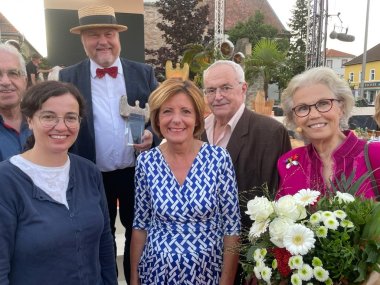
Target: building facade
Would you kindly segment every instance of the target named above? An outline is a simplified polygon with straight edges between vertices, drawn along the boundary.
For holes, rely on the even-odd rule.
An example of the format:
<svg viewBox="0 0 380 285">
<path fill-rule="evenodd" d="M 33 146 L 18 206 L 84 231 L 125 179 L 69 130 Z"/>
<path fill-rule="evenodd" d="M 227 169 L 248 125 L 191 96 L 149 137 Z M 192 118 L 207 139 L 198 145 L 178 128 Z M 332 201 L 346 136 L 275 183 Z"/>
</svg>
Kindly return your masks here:
<svg viewBox="0 0 380 285">
<path fill-rule="evenodd" d="M 367 51 L 366 59 L 364 85 L 364 94 L 360 94 L 361 86 L 363 54 L 353 59 L 345 64 L 345 73 L 344 78 L 349 82 L 354 94 L 356 99 L 360 99 L 364 98 L 369 104 L 373 104 L 374 101 L 377 94 L 380 93 L 380 43 Z"/>
<path fill-rule="evenodd" d="M 343 66 L 357 56 L 340 51 L 332 49 L 327 49 L 326 52 L 326 66 L 331 68 L 342 78 L 344 78 L 344 72 L 345 66 Z"/>
</svg>

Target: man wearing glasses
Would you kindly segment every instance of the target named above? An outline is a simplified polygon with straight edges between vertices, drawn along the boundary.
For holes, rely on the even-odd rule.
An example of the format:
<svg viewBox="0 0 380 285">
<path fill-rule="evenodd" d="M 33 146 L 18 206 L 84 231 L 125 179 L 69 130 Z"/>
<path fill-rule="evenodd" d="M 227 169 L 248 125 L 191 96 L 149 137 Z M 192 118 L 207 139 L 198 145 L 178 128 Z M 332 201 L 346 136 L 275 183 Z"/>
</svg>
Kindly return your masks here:
<svg viewBox="0 0 380 285">
<path fill-rule="evenodd" d="M 212 112 L 205 120 L 205 133 L 202 138 L 211 144 L 221 146 L 228 150 L 232 158 L 237 178 L 240 204 L 242 214 L 246 211 L 247 201 L 258 195 L 263 196 L 263 185 L 267 185 L 270 194 L 275 194 L 278 181 L 278 176 L 276 165 L 278 158 L 284 153 L 291 149 L 291 146 L 287 130 L 282 124 L 271 118 L 254 112 L 246 108 L 244 103 L 246 94 L 248 88 L 242 67 L 233 61 L 219 60 L 212 64 L 203 74 L 204 91 L 206 101 Z M 248 215 L 242 215 L 242 229 L 249 230 L 252 224 Z M 243 277 L 238 273 L 235 284 L 242 284 Z"/>
<path fill-rule="evenodd" d="M 0 44 L 0 162 L 14 155 L 21 153 L 27 138 L 31 133 L 20 111 L 20 102 L 27 85 L 25 62 L 23 58 L 16 48 L 8 44 Z"/>
</svg>

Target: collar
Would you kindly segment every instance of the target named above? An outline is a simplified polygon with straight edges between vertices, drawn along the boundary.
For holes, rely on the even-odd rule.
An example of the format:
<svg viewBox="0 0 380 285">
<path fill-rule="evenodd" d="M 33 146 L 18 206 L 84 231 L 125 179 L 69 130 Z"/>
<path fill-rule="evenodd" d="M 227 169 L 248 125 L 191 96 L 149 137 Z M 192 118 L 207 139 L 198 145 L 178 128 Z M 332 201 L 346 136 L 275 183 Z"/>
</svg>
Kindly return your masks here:
<svg viewBox="0 0 380 285">
<path fill-rule="evenodd" d="M 95 78 L 96 76 L 96 69 L 99 68 L 104 68 L 96 63 L 96 62 L 91 59 L 90 60 L 90 73 L 92 78 Z M 110 66 L 108 67 L 117 66 L 118 68 L 118 74 L 123 75 L 123 69 L 122 67 L 120 58 L 118 57 L 114 63 Z"/>
</svg>

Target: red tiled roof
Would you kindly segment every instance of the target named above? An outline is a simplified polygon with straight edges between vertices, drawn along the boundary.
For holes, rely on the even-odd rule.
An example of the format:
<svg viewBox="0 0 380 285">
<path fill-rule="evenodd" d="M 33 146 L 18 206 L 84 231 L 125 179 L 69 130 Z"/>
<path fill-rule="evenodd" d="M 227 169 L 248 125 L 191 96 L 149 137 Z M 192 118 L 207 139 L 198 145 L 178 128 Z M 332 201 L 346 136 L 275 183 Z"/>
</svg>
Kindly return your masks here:
<svg viewBox="0 0 380 285">
<path fill-rule="evenodd" d="M 366 60 L 367 64 L 369 62 L 380 61 L 380 42 L 379 44 L 368 50 L 367 51 L 366 56 Z M 362 64 L 363 60 L 363 54 L 359 55 L 361 56 L 356 57 L 350 61 L 345 64 L 345 66 L 358 64 Z"/>
<path fill-rule="evenodd" d="M 286 30 L 284 26 L 279 19 L 275 12 L 270 5 L 267 0 L 225 0 L 225 21 L 224 19 L 225 29 L 227 31 L 235 26 L 239 22 L 243 22 L 247 20 L 252 16 L 255 15 L 256 11 L 260 11 L 264 16 L 264 23 L 269 24 L 276 28 L 280 32 Z M 215 0 L 207 0 L 203 2 L 206 2 L 209 6 L 210 13 L 209 18 L 209 26 L 213 28 L 214 26 L 214 14 Z"/>
<path fill-rule="evenodd" d="M 348 58 L 346 57 L 353 58 L 357 56 L 350 54 L 340 51 L 333 49 L 327 49 L 326 54 L 326 58 L 328 57 L 332 58 L 330 57 L 341 57 Z"/>
</svg>

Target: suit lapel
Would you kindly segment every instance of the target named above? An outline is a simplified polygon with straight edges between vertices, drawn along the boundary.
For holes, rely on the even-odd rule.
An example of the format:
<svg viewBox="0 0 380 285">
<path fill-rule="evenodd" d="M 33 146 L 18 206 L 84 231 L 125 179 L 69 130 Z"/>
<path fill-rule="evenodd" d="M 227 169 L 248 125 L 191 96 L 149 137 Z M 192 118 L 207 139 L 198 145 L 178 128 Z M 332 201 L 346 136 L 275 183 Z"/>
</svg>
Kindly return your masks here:
<svg viewBox="0 0 380 285">
<path fill-rule="evenodd" d="M 243 113 L 241 117 L 236 125 L 234 130 L 228 143 L 227 148 L 228 152 L 229 152 L 233 162 L 235 164 L 238 158 L 240 152 L 246 143 L 248 133 L 249 129 L 249 111 L 245 108 Z"/>
</svg>

